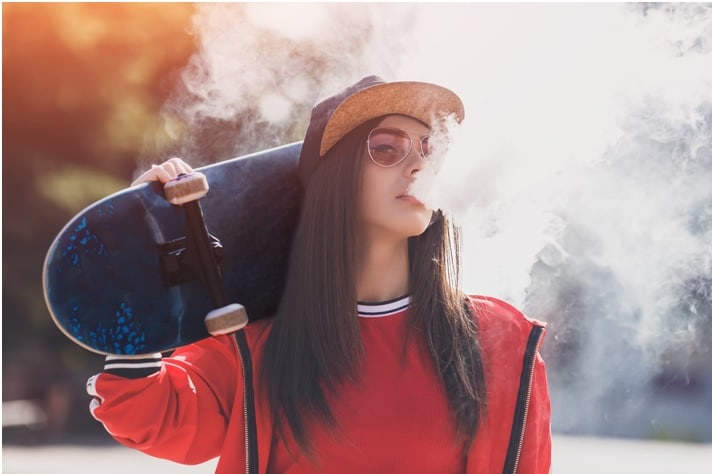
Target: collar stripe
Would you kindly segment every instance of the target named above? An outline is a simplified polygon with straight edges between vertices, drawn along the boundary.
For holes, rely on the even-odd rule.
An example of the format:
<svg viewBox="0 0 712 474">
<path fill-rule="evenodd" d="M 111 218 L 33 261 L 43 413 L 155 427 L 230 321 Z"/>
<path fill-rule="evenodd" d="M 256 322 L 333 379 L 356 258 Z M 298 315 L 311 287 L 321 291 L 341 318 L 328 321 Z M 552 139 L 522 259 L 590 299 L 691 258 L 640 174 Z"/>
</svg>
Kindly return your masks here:
<svg viewBox="0 0 712 474">
<path fill-rule="evenodd" d="M 388 316 L 401 312 L 409 306 L 411 300 L 410 296 L 405 296 L 389 301 L 378 303 L 366 303 L 358 302 L 358 317 L 372 318 Z"/>
</svg>

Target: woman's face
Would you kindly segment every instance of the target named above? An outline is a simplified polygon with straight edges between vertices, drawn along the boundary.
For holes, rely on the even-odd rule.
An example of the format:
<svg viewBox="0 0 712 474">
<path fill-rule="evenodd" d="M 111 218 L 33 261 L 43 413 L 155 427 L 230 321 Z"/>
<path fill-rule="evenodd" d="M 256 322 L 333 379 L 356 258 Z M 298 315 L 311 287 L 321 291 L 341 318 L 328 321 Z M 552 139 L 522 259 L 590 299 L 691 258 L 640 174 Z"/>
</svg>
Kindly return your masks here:
<svg viewBox="0 0 712 474">
<path fill-rule="evenodd" d="M 365 160 L 363 169 L 359 205 L 360 228 L 367 238 L 405 239 L 422 234 L 428 227 L 433 211 L 426 208 L 423 204 L 410 194 L 410 188 L 417 174 L 424 164 L 424 159 L 421 155 L 421 139 L 429 135 L 429 128 L 419 121 L 406 116 L 390 115 L 381 121 L 378 127 L 404 130 L 411 138 L 412 147 L 403 161 L 391 167 L 383 167 L 376 164 L 369 156 L 367 146 L 362 159 Z"/>
</svg>

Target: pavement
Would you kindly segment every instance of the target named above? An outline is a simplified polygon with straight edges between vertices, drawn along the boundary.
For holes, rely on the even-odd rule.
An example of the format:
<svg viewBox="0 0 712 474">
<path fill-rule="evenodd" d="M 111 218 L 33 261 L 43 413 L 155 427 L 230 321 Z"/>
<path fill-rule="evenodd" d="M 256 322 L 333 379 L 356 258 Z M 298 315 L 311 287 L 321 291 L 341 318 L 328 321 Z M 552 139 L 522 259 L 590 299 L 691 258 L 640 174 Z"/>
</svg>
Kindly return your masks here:
<svg viewBox="0 0 712 474">
<path fill-rule="evenodd" d="M 600 438 L 554 436 L 552 474 L 590 474 L 594 473 L 619 474 L 641 473 L 652 474 L 679 474 L 711 472 L 712 464 L 712 444 L 693 444 Z M 103 474 L 125 474 L 129 472 L 158 474 L 179 473 L 204 474 L 213 473 L 218 461 L 214 460 L 195 466 L 185 466 L 154 458 L 120 446 L 106 446 L 56 445 L 32 447 L 2 445 L 2 474 L 93 474 L 99 472 Z"/>
</svg>

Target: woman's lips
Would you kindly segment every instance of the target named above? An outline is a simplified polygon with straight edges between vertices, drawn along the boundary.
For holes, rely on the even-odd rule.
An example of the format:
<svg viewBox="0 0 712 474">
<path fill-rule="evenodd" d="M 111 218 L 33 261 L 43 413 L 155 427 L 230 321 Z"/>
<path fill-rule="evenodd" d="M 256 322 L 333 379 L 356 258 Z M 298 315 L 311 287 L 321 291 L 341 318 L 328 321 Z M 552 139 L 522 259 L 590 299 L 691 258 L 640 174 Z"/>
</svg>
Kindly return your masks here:
<svg viewBox="0 0 712 474">
<path fill-rule="evenodd" d="M 419 200 L 413 196 L 409 194 L 404 194 L 397 196 L 397 200 L 398 199 L 411 204 L 424 207 L 424 204 Z"/>
</svg>

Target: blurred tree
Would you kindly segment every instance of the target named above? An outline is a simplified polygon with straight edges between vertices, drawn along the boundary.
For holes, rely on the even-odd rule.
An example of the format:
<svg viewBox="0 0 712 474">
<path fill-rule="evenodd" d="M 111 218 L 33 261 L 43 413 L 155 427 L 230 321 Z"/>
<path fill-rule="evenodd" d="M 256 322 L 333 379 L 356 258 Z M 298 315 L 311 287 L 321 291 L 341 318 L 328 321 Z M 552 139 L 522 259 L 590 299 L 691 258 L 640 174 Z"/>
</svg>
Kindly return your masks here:
<svg viewBox="0 0 712 474">
<path fill-rule="evenodd" d="M 91 202 L 129 184 L 143 146 L 144 134 L 161 135 L 160 107 L 173 88 L 173 81 L 194 50 L 194 42 L 189 33 L 193 4 L 83 3 L 4 3 L 3 7 L 3 78 L 2 82 L 3 116 L 3 368 L 12 363 L 19 348 L 38 341 L 70 365 L 83 365 L 88 357 L 64 339 L 51 323 L 42 298 L 41 271 L 44 255 L 53 238 L 72 215 Z"/>
</svg>

